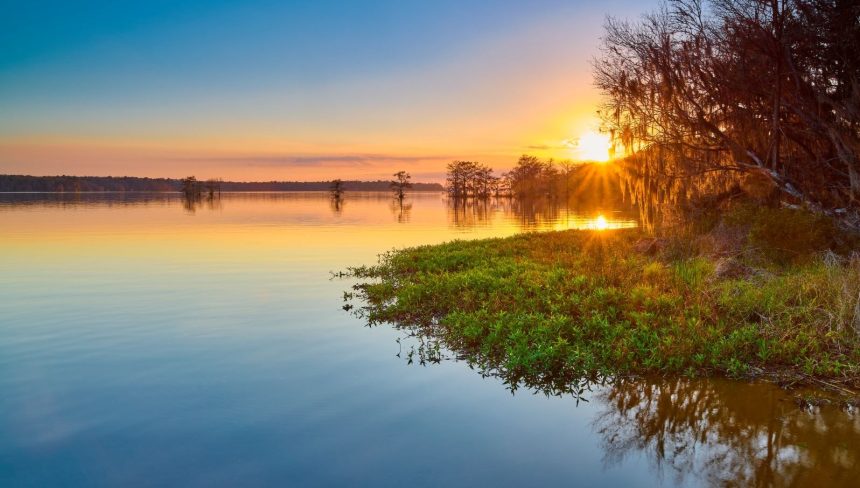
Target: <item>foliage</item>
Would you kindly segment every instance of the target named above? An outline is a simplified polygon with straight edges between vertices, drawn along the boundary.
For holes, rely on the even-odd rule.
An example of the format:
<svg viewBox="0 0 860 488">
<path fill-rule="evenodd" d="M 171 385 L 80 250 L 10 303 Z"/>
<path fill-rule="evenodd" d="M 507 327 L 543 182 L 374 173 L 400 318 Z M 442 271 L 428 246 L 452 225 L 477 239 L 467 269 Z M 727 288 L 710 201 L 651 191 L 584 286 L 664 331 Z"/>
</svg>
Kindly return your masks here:
<svg viewBox="0 0 860 488">
<path fill-rule="evenodd" d="M 555 196 L 556 184 L 559 174 L 552 160 L 545 161 L 533 156 L 524 155 L 519 158 L 516 165 L 510 172 L 506 173 L 504 177 L 509 183 L 511 193 L 520 198 L 533 198 L 539 196 Z"/>
<path fill-rule="evenodd" d="M 847 260 L 809 259 L 803 266 L 773 262 L 771 268 L 777 272 L 751 272 L 743 276 L 719 276 L 714 260 L 708 257 L 659 254 L 650 256 L 634 251 L 643 234 L 640 230 L 608 232 L 572 231 L 520 235 L 504 239 L 460 241 L 387 253 L 376 266 L 355 268 L 350 271 L 363 282 L 355 286 L 365 305 L 357 310 L 372 324 L 388 322 L 436 340 L 482 369 L 502 375 L 512 383 L 544 384 L 586 377 L 632 373 L 718 374 L 740 376 L 763 371 L 812 375 L 856 382 L 860 362 L 860 262 Z"/>
<path fill-rule="evenodd" d="M 646 224 L 656 223 L 664 210 L 683 211 L 686 205 L 706 195 L 726 194 L 750 176 L 766 181 L 784 200 L 837 216 L 856 216 L 860 199 L 860 6 L 855 2 L 831 0 L 673 0 L 634 24 L 613 19 L 607 21 L 602 54 L 594 66 L 596 84 L 604 92 L 606 103 L 601 112 L 606 129 L 629 156 L 621 163 L 626 191 L 643 209 Z"/>
<path fill-rule="evenodd" d="M 215 197 L 216 193 L 220 197 L 222 181 L 221 179 L 209 179 L 205 181 L 200 181 L 194 176 L 190 176 L 180 180 L 180 190 L 186 200 L 192 200 L 201 198 L 204 192 L 207 194 L 210 199 Z"/>
<path fill-rule="evenodd" d="M 180 190 L 184 197 L 188 199 L 192 199 L 199 198 L 202 193 L 202 182 L 198 181 L 195 176 L 189 176 L 180 180 Z"/>
<path fill-rule="evenodd" d="M 808 261 L 816 254 L 834 247 L 844 252 L 849 252 L 852 244 L 857 244 L 856 239 L 850 235 L 840 233 L 833 220 L 821 215 L 793 208 L 770 208 L 751 205 L 741 205 L 727 213 L 724 218 L 725 224 L 740 227 L 747 233 L 750 247 L 766 255 L 768 260 L 783 264 Z"/>
<path fill-rule="evenodd" d="M 534 202 L 544 199 L 588 206 L 613 206 L 618 207 L 624 205 L 622 194 L 618 190 L 621 183 L 617 172 L 612 166 L 592 163 L 575 163 L 569 160 L 555 161 L 551 159 L 545 160 L 524 154 L 518 160 L 514 168 L 498 177 L 494 176 L 492 169 L 480 163 L 467 161 L 455 161 L 448 164 L 447 171 L 447 186 L 449 195 L 456 201 L 468 199 L 485 200 L 493 196 L 508 196 L 515 197 L 522 202 Z"/>
<path fill-rule="evenodd" d="M 453 161 L 447 165 L 447 174 L 446 178 L 448 193 L 455 198 L 465 198 L 470 197 L 487 198 L 493 194 L 497 195 L 506 191 L 502 180 L 492 175 L 492 169 L 482 163 L 470 161 Z"/>
<path fill-rule="evenodd" d="M 330 184 L 329 191 L 332 199 L 337 201 L 341 200 L 345 191 L 344 186 L 344 182 L 340 179 L 333 179 Z"/>
<path fill-rule="evenodd" d="M 396 198 L 401 201 L 405 198 L 406 190 L 412 187 L 411 181 L 411 176 L 405 171 L 399 171 L 393 175 L 396 179 L 390 183 L 390 187 L 394 193 L 395 197 Z"/>
</svg>

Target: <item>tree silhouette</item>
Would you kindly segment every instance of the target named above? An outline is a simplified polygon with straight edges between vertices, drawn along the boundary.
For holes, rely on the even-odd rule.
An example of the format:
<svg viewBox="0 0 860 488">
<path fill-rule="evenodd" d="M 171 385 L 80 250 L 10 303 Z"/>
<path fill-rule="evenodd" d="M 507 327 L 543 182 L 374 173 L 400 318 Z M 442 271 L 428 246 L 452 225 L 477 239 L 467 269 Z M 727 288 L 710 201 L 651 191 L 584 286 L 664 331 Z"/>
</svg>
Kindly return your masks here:
<svg viewBox="0 0 860 488">
<path fill-rule="evenodd" d="M 402 203 L 406 195 L 406 190 L 412 187 L 412 185 L 410 181 L 411 177 L 407 171 L 399 171 L 393 175 L 396 179 L 389 184 L 396 198 Z"/>
<path fill-rule="evenodd" d="M 202 192 L 202 183 L 194 176 L 189 176 L 180 181 L 181 186 L 180 189 L 185 199 L 189 200 L 200 199 Z"/>
<path fill-rule="evenodd" d="M 705 197 L 724 194 L 752 179 L 766 182 L 784 203 L 803 205 L 831 215 L 858 215 L 860 206 L 860 3 L 837 0 L 672 0 L 659 10 L 634 23 L 608 19 L 600 58 L 593 64 L 596 84 L 606 97 L 601 113 L 605 129 L 628 156 L 623 163 L 625 191 L 645 209 L 693 207 Z"/>
<path fill-rule="evenodd" d="M 491 168 L 479 162 L 467 161 L 453 161 L 447 165 L 447 191 L 454 199 L 469 198 L 487 198 L 500 192 L 499 178 L 493 176 Z"/>
<path fill-rule="evenodd" d="M 330 185 L 329 190 L 331 197 L 335 200 L 341 200 L 345 191 L 344 186 L 344 182 L 340 179 L 336 179 L 331 181 Z"/>
</svg>

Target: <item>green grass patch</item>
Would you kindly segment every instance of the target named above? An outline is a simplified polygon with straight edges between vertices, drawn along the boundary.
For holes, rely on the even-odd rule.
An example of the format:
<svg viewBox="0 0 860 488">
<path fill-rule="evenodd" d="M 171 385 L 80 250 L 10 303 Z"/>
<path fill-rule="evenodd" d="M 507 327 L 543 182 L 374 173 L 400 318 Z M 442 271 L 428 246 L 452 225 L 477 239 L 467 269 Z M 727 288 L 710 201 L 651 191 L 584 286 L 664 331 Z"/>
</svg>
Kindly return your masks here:
<svg viewBox="0 0 860 488">
<path fill-rule="evenodd" d="M 629 374 L 664 374 L 745 376 L 761 371 L 803 374 L 854 384 L 860 371 L 860 337 L 856 326 L 860 319 L 860 266 L 855 261 L 811 258 L 802 263 L 778 251 L 769 272 L 734 278 L 715 276 L 715 258 L 679 254 L 648 256 L 635 252 L 634 245 L 643 235 L 638 229 L 612 232 L 572 231 L 520 235 L 509 238 L 453 242 L 394 251 L 383 255 L 376 266 L 353 268 L 350 273 L 359 279 L 357 298 L 363 301 L 357 309 L 371 324 L 390 323 L 434 340 L 485 370 L 501 374 L 511 381 L 532 384 L 561 383 L 575 378 Z"/>
</svg>

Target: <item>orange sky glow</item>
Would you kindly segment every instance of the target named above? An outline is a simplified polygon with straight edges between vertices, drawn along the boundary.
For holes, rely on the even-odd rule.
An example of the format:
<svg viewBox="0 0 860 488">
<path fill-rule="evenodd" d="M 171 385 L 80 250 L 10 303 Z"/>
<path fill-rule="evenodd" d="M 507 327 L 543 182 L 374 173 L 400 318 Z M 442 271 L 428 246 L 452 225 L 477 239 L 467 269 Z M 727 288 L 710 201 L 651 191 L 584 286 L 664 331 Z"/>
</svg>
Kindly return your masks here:
<svg viewBox="0 0 860 488">
<path fill-rule="evenodd" d="M 416 181 L 443 181 L 445 164 L 456 159 L 481 161 L 499 172 L 509 169 L 521 154 L 558 159 L 605 161 L 609 156 L 608 138 L 600 132 L 596 112 L 601 98 L 592 85 L 590 62 L 597 53 L 603 18 L 607 13 L 635 16 L 649 6 L 618 0 L 597 6 L 587 2 L 547 2 L 527 11 L 486 11 L 498 16 L 476 26 L 476 34 L 459 40 L 441 18 L 439 27 L 403 27 L 376 43 L 371 33 L 342 40 L 345 47 L 357 43 L 357 55 L 327 39 L 297 51 L 291 61 L 278 50 L 293 45 L 285 38 L 281 47 L 269 38 L 258 46 L 252 42 L 267 26 L 265 17 L 236 5 L 175 25 L 155 23 L 133 30 L 112 30 L 99 39 L 58 47 L 25 62 L 0 60 L 0 102 L 5 114 L 0 120 L 0 174 L 89 175 L 220 178 L 245 181 L 353 179 L 388 179 L 395 170 L 407 170 Z M 238 23 L 236 39 L 207 38 L 208 29 L 217 33 L 226 19 Z M 170 49 L 156 52 L 156 42 L 164 42 Z M 372 44 L 360 60 L 362 43 Z M 240 26 L 249 30 L 240 38 Z"/>
</svg>

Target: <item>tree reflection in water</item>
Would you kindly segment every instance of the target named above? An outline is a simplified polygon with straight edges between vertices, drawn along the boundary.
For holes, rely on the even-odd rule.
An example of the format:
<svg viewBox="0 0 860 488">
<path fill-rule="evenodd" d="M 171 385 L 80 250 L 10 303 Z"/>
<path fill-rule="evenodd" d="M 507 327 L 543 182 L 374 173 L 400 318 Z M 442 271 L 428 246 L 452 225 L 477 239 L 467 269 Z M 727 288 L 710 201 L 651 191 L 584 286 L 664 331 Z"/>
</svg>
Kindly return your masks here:
<svg viewBox="0 0 860 488">
<path fill-rule="evenodd" d="M 607 465 L 617 464 L 630 454 L 643 453 L 660 473 L 670 470 L 676 484 L 682 484 L 687 476 L 694 475 L 711 484 L 735 486 L 855 486 L 860 476 L 858 449 L 860 445 L 860 417 L 831 406 L 812 413 L 799 409 L 786 392 L 770 384 L 736 382 L 725 380 L 656 379 L 619 380 L 596 396 L 604 408 L 594 423 L 594 429 L 601 437 Z"/>
<path fill-rule="evenodd" d="M 197 210 L 201 208 L 205 208 L 210 211 L 219 210 L 222 208 L 222 204 L 220 195 L 205 196 L 197 195 L 190 195 L 182 194 L 181 198 L 183 207 L 186 212 L 191 214 L 196 213 Z"/>
<path fill-rule="evenodd" d="M 395 218 L 398 223 L 407 223 L 411 220 L 412 203 L 404 203 L 403 200 L 397 199 L 393 199 L 389 204 L 389 208 L 392 214 Z"/>
<path fill-rule="evenodd" d="M 333 198 L 330 199 L 329 204 L 333 214 L 336 216 L 342 215 L 345 204 L 345 199 L 342 197 Z"/>
<path fill-rule="evenodd" d="M 523 198 L 510 200 L 510 205 L 512 213 L 517 216 L 519 224 L 522 228 L 527 230 L 536 229 L 547 226 L 559 221 L 563 216 L 565 211 L 570 208 L 559 201 L 546 198 L 540 198 L 524 199 Z"/>
<path fill-rule="evenodd" d="M 506 199 L 492 199 L 450 198 L 448 208 L 448 222 L 455 227 L 468 229 L 476 227 L 489 225 L 492 213 L 504 208 L 505 203 L 510 201 Z"/>
<path fill-rule="evenodd" d="M 610 379 L 574 377 L 572 372 L 524 373 L 501 370 L 499 361 L 465 348 L 453 350 L 457 346 L 433 336 L 432 329 L 396 326 L 407 334 L 400 342 L 400 356 L 410 363 L 429 365 L 451 358 L 462 361 L 485 377 L 498 377 L 513 393 L 521 388 L 550 396 L 568 396 L 598 404 L 598 411 L 591 425 L 602 447 L 607 469 L 621 464 L 629 457 L 644 456 L 659 477 L 671 477 L 672 484 L 681 486 L 701 482 L 710 485 L 739 486 L 857 486 L 860 474 L 860 415 L 842 409 L 834 404 L 809 411 L 798 406 L 792 393 L 766 382 L 748 382 L 719 379 L 660 378 Z"/>
<path fill-rule="evenodd" d="M 613 211 L 606 210 L 600 206 L 571 203 L 566 204 L 563 198 L 536 197 L 532 198 L 513 198 L 499 197 L 482 199 L 468 198 L 448 198 L 448 220 L 451 226 L 462 229 L 491 226 L 494 218 L 505 216 L 504 220 L 516 222 L 519 228 L 524 231 L 532 231 L 577 228 L 593 228 L 592 221 L 599 216 L 609 222 L 609 228 L 636 227 L 635 210 L 631 207 L 619 206 L 610 207 Z"/>
</svg>

